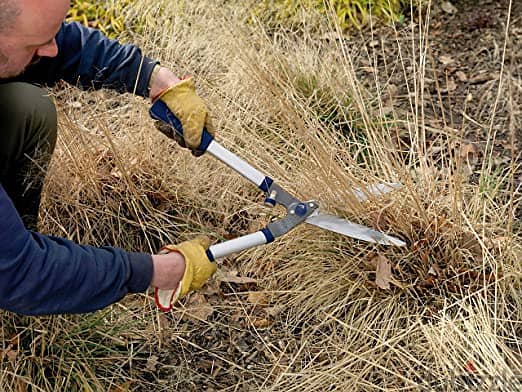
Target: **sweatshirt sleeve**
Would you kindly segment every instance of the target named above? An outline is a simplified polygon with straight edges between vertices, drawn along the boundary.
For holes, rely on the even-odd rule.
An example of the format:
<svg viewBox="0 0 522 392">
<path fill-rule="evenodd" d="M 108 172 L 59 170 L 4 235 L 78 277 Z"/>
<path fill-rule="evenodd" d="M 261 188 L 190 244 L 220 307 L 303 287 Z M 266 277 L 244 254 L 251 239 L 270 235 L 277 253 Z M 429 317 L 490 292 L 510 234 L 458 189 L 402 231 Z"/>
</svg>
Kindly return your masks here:
<svg viewBox="0 0 522 392">
<path fill-rule="evenodd" d="M 115 40 L 109 39 L 98 30 L 86 27 L 76 22 L 65 23 L 64 21 L 56 37 L 58 52 L 56 58 L 44 57 L 30 66 L 26 70 L 17 80 L 53 86 L 57 81 L 62 80 L 84 89 L 95 89 L 108 88 L 123 92 L 134 93 L 144 97 L 148 97 L 148 88 L 152 70 L 158 62 L 143 55 L 141 51 L 137 46 L 129 44 L 124 45 Z"/>
<path fill-rule="evenodd" d="M 110 247 L 99 248 L 79 245 L 66 239 L 47 236 L 26 230 L 11 201 L 0 183 L 0 308 L 25 315 L 35 315 L 65 313 L 85 313 L 100 309 L 120 300 L 127 294 L 145 291 L 149 285 L 152 278 L 152 256 L 144 253 L 128 253 L 121 249 Z"/>
</svg>

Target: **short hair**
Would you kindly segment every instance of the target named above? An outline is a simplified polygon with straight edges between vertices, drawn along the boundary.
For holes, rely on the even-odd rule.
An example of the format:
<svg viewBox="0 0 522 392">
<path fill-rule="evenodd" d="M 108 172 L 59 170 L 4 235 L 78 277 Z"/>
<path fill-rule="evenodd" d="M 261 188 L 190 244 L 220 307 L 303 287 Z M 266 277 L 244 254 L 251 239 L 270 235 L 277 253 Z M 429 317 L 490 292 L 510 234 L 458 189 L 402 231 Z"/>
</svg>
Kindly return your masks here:
<svg viewBox="0 0 522 392">
<path fill-rule="evenodd" d="M 21 12 L 21 10 L 16 0 L 0 0 L 0 32 L 3 32 L 13 27 L 17 17 Z"/>
</svg>

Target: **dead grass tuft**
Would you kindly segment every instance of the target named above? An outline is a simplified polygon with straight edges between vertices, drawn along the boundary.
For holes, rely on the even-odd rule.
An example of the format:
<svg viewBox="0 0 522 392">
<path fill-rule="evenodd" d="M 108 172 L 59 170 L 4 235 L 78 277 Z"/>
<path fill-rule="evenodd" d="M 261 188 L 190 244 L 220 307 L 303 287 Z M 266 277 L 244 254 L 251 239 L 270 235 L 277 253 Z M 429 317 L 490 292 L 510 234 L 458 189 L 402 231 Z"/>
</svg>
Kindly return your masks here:
<svg viewBox="0 0 522 392">
<path fill-rule="evenodd" d="M 302 199 L 319 199 L 322 209 L 401 237 L 409 244 L 404 248 L 375 247 L 310 227 L 301 227 L 270 245 L 220 260 L 220 273 L 198 300 L 209 312 L 187 321 L 186 316 L 197 304 L 189 302 L 169 316 L 154 313 L 150 296 L 127 299 L 124 304 L 86 318 L 90 323 L 83 330 L 81 318 L 52 318 L 37 340 L 23 349 L 0 374 L 6 385 L 33 384 L 47 391 L 50 380 L 63 380 L 62 386 L 97 386 L 128 383 L 140 391 L 153 384 L 155 390 L 200 389 L 203 385 L 221 390 L 385 390 L 448 387 L 449 379 L 458 390 L 469 384 L 469 376 L 520 375 L 521 359 L 520 221 L 516 214 L 521 199 L 515 176 L 519 162 L 516 157 L 500 172 L 493 166 L 488 145 L 479 153 L 470 147 L 450 121 L 434 120 L 429 108 L 435 101 L 441 111 L 447 103 L 439 88 L 433 95 L 425 86 L 431 60 L 427 35 L 429 14 L 414 17 L 417 24 L 396 31 L 396 41 L 387 41 L 387 61 L 378 61 L 368 38 L 342 36 L 333 25 L 324 24 L 325 35 L 267 33 L 261 25 L 245 25 L 249 10 L 231 2 L 138 2 L 128 13 L 144 10 L 144 32 L 132 37 L 179 74 L 192 73 L 215 118 L 219 141 Z M 217 241 L 255 231 L 281 212 L 262 209 L 260 196 L 252 186 L 208 156 L 196 159 L 156 132 L 147 114 L 148 103 L 131 96 L 119 97 L 105 91 L 88 95 L 64 86 L 54 91 L 60 110 L 60 140 L 47 183 L 42 230 L 93 245 L 115 245 L 134 250 L 154 252 L 164 242 L 176 242 L 204 231 Z M 404 188 L 366 203 L 357 203 L 350 189 L 382 181 L 402 181 Z M 13 335 L 4 335 L 4 353 L 22 328 L 39 329 L 40 319 L 24 320 L 3 316 Z M 375 257 L 384 257 L 391 265 L 390 290 L 377 287 Z M 495 84 L 495 108 L 510 87 L 508 82 Z M 221 275 L 248 276 L 257 283 L 229 283 Z M 52 356 L 53 366 L 42 355 L 33 363 L 29 351 L 35 347 Z M 107 355 L 88 350 L 92 341 L 107 350 L 128 349 Z M 123 325 L 139 349 L 135 352 L 120 335 Z M 263 292 L 263 304 L 253 304 L 249 291 Z M 390 81 L 399 79 L 409 94 L 401 95 Z M 485 140 L 494 140 L 494 110 Z M 109 379 L 110 370 L 124 364 L 129 366 Z M 79 339 L 71 332 L 80 329 Z"/>
</svg>

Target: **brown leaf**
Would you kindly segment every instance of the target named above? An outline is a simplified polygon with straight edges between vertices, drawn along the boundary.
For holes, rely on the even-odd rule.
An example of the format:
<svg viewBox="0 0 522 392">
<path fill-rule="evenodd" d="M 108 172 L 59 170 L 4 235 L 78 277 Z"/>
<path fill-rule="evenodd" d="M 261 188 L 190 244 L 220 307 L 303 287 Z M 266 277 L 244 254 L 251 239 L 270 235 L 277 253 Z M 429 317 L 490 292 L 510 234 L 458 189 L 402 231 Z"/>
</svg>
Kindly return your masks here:
<svg viewBox="0 0 522 392">
<path fill-rule="evenodd" d="M 214 280 L 209 281 L 211 282 L 207 282 L 199 292 L 199 293 L 204 295 L 209 296 L 222 293 L 219 287 L 219 284 Z"/>
<path fill-rule="evenodd" d="M 276 317 L 283 311 L 285 307 L 281 305 L 276 305 L 276 306 L 264 308 L 265 313 L 269 316 L 274 318 L 275 317 Z"/>
<path fill-rule="evenodd" d="M 389 261 L 386 257 L 382 255 L 378 255 L 375 259 L 376 263 L 376 276 L 375 281 L 376 285 L 382 289 L 390 289 L 390 284 L 392 276 L 391 265 Z"/>
<path fill-rule="evenodd" d="M 477 157 L 477 156 L 479 152 L 477 145 L 472 143 L 466 143 L 461 146 L 460 151 L 459 153 L 461 158 L 463 158 L 468 159 Z"/>
<path fill-rule="evenodd" d="M 469 83 L 472 84 L 477 84 L 484 83 L 491 80 L 495 80 L 499 78 L 500 74 L 495 72 L 493 72 L 481 71 L 480 73 L 476 75 L 469 79 Z"/>
<path fill-rule="evenodd" d="M 154 355 L 153 355 L 147 359 L 146 369 L 152 372 L 154 372 L 156 371 L 156 367 L 158 364 L 158 356 Z"/>
<path fill-rule="evenodd" d="M 375 211 L 370 213 L 370 218 L 372 222 L 373 227 L 377 228 L 381 228 L 384 229 L 386 224 L 385 219 L 385 214 L 382 212 L 375 212 Z"/>
<path fill-rule="evenodd" d="M 424 264 L 428 263 L 430 255 L 430 252 L 428 250 L 424 250 L 423 252 L 422 250 L 421 257 L 422 263 Z"/>
<path fill-rule="evenodd" d="M 454 62 L 454 59 L 447 55 L 443 55 L 439 57 L 439 60 L 442 64 L 447 65 L 448 65 Z"/>
<path fill-rule="evenodd" d="M 461 237 L 461 247 L 469 250 L 472 256 L 477 260 L 482 260 L 483 256 L 483 249 L 481 244 L 479 240 L 476 235 L 470 232 L 464 232 Z"/>
<path fill-rule="evenodd" d="M 247 298 L 248 302 L 255 305 L 266 305 L 268 304 L 268 300 L 267 296 L 263 292 L 251 291 L 250 291 Z"/>
<path fill-rule="evenodd" d="M 17 380 L 16 384 L 17 386 L 17 392 L 26 392 L 27 390 L 27 386 L 28 384 L 22 380 Z"/>
<path fill-rule="evenodd" d="M 442 10 L 447 13 L 449 14 L 453 14 L 457 13 L 458 10 L 457 9 L 450 1 L 446 1 L 441 4 L 441 6 Z"/>
<path fill-rule="evenodd" d="M 247 284 L 252 283 L 257 284 L 257 280 L 252 278 L 247 277 L 243 277 L 237 276 L 237 271 L 227 271 L 222 275 L 216 278 L 221 282 L 230 283 L 243 284 Z"/>
<path fill-rule="evenodd" d="M 191 297 L 186 307 L 186 312 L 184 315 L 184 319 L 186 315 L 186 317 L 198 320 L 207 320 L 208 317 L 213 314 L 214 308 L 210 305 L 205 296 L 199 293 L 194 293 Z"/>
<path fill-rule="evenodd" d="M 457 71 L 455 74 L 455 75 L 460 82 L 466 82 L 468 80 L 466 74 L 462 71 Z"/>
<path fill-rule="evenodd" d="M 14 349 L 12 344 L 10 344 L 6 349 L 2 350 L 0 350 L 0 360 L 2 360 L 6 357 L 13 365 L 16 361 L 18 354 L 18 350 Z"/>
<path fill-rule="evenodd" d="M 430 268 L 428 272 L 429 275 L 432 275 L 436 277 L 440 277 L 442 276 L 442 272 L 438 264 L 436 263 L 434 263 Z"/>
<path fill-rule="evenodd" d="M 258 317 L 254 317 L 251 319 L 252 325 L 256 328 L 261 328 L 259 329 L 267 328 L 273 323 L 269 320 L 265 318 Z"/>
<path fill-rule="evenodd" d="M 203 370 L 206 372 L 210 372 L 212 369 L 214 365 L 214 361 L 213 360 L 203 359 L 204 360 L 199 360 L 196 365 L 198 369 Z"/>
<path fill-rule="evenodd" d="M 421 281 L 418 285 L 418 287 L 425 289 L 433 288 L 435 284 L 435 278 L 433 275 L 429 275 L 425 280 Z"/>
<path fill-rule="evenodd" d="M 441 91 L 445 93 L 450 92 L 452 92 L 456 90 L 457 89 L 457 85 L 454 80 L 450 78 L 450 79 L 447 80 L 447 84 L 445 89 L 444 87 Z"/>
<path fill-rule="evenodd" d="M 373 67 L 368 66 L 366 67 L 361 67 L 362 70 L 366 73 L 371 74 L 376 73 L 376 69 Z"/>
<path fill-rule="evenodd" d="M 127 392 L 131 391 L 132 383 L 130 380 L 123 383 L 124 384 L 116 385 L 110 389 L 110 392 Z"/>
</svg>

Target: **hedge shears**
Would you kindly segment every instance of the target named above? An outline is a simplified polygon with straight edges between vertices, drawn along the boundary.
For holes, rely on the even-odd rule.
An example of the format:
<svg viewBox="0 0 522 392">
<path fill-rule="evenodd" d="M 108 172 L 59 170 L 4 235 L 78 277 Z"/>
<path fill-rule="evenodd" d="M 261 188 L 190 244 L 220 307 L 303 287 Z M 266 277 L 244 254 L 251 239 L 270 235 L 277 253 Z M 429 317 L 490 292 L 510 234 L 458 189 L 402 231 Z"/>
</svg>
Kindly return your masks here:
<svg viewBox="0 0 522 392">
<path fill-rule="evenodd" d="M 201 142 L 197 149 L 199 154 L 206 152 L 221 161 L 258 187 L 265 195 L 264 204 L 269 207 L 280 205 L 286 209 L 286 215 L 282 218 L 270 222 L 262 230 L 210 246 L 206 253 L 210 261 L 244 250 L 273 242 L 277 238 L 287 233 L 303 222 L 331 231 L 364 241 L 385 245 L 404 246 L 405 242 L 399 239 L 365 226 L 354 223 L 334 215 L 320 212 L 319 203 L 315 200 L 303 201 L 290 194 L 268 177 L 216 141 L 211 134 L 203 130 Z M 170 126 L 182 137 L 183 131 L 181 123 L 162 100 L 157 100 L 150 108 L 150 114 L 153 119 L 158 120 Z M 357 188 L 353 189 L 354 197 L 360 201 L 366 201 L 370 194 L 376 196 L 382 195 L 402 185 L 395 183 L 383 183 L 368 186 L 364 189 Z"/>
<path fill-rule="evenodd" d="M 270 222 L 261 230 L 210 246 L 206 251 L 206 255 L 211 262 L 240 251 L 270 243 L 304 222 L 327 230 L 345 235 L 360 240 L 385 245 L 404 246 L 405 242 L 384 233 L 330 214 L 320 212 L 319 203 L 315 200 L 303 201 L 290 194 L 268 177 L 216 141 L 211 134 L 204 130 L 201 141 L 195 155 L 200 155 L 206 152 L 221 161 L 258 187 L 265 195 L 264 204 L 269 207 L 280 205 L 286 209 L 286 215 L 282 218 Z M 162 100 L 156 100 L 149 111 L 152 118 L 170 126 L 175 130 L 179 137 L 183 136 L 182 124 Z M 402 185 L 396 183 L 384 184 L 369 185 L 364 189 L 356 188 L 352 190 L 356 199 L 360 201 L 368 200 L 368 195 L 380 196 Z M 164 310 L 170 309 L 170 300 L 173 290 L 163 290 L 155 288 L 155 296 L 158 306 Z"/>
</svg>

